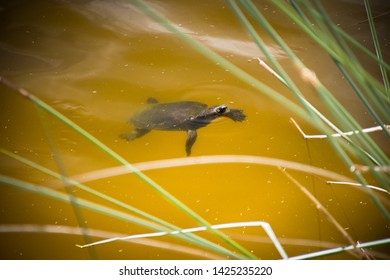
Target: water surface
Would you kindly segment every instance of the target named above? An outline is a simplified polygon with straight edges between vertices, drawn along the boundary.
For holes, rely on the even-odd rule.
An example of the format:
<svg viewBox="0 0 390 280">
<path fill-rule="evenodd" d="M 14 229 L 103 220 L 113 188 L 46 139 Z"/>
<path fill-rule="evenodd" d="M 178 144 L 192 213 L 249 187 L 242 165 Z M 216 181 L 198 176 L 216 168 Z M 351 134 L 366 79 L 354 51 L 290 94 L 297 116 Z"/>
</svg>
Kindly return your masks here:
<svg viewBox="0 0 390 280">
<path fill-rule="evenodd" d="M 308 125 L 279 104 L 235 78 L 229 72 L 202 56 L 185 43 L 123 1 L 27 1 L 0 2 L 0 74 L 39 97 L 131 163 L 135 163 L 185 157 L 185 132 L 154 131 L 132 142 L 127 142 L 117 136 L 133 129 L 127 122 L 131 115 L 144 106 L 150 96 L 162 102 L 197 101 L 211 105 L 223 104 L 244 110 L 248 118 L 242 123 L 235 123 L 228 119 L 219 119 L 198 131 L 198 139 L 192 150 L 192 157 L 212 155 L 249 155 L 287 160 L 319 167 L 349 177 L 349 172 L 324 140 L 305 141 L 289 121 L 294 116 L 307 133 L 318 133 L 317 129 Z M 268 222 L 290 256 L 316 251 L 328 246 L 348 245 L 344 238 L 307 197 L 276 167 L 246 163 L 207 164 L 144 171 L 147 175 L 212 224 L 259 220 Z M 57 119 L 36 109 L 30 102 L 1 85 L 0 120 L 1 147 L 58 172 L 58 156 L 68 176 L 72 176 L 120 165 L 116 161 Z M 224 1 L 149 1 L 150 5 L 165 15 L 185 32 L 214 50 L 269 86 L 293 100 L 289 91 L 257 62 L 256 57 L 265 57 L 242 28 Z M 354 187 L 329 185 L 320 177 L 292 170 L 291 175 L 316 196 L 355 241 L 365 242 L 389 237 L 390 227 L 366 194 Z M 294 51 L 318 76 L 364 126 L 376 125 L 367 115 L 328 56 L 279 11 L 266 1 L 259 1 L 260 9 Z M 3 184 L 0 188 L 0 225 L 53 225 L 60 231 L 79 226 L 72 207 L 68 204 Z M 91 257 L 88 251 L 74 246 L 85 242 L 82 236 L 45 232 L 32 233 L 20 232 L 1 233 L 1 259 L 82 259 Z M 183 228 L 199 226 L 196 222 L 181 212 L 134 175 L 128 174 L 86 182 L 88 186 Z M 195 255 L 142 244 L 116 242 L 95 247 L 97 256 L 103 259 L 168 259 L 207 258 L 207 255 Z M 326 1 L 326 8 L 337 23 L 366 46 L 373 48 L 363 5 L 360 1 Z M 281 257 L 260 228 L 241 228 L 223 231 L 258 257 L 265 259 L 276 259 Z M 2 154 L 0 165 L 2 174 L 63 191 L 65 190 L 50 177 Z M 130 235 L 144 233 L 150 230 L 85 210 L 82 217 L 89 229 Z M 377 17 L 375 22 L 383 48 L 385 59 L 389 58 L 389 15 Z M 281 51 L 263 31 L 259 30 L 270 50 L 294 78 L 296 70 Z M 300 83 L 303 93 L 321 110 L 325 109 L 311 87 Z M 387 1 L 375 1 L 373 13 L 378 16 L 390 9 Z M 74 195 L 108 206 L 113 206 L 80 190 L 74 190 Z M 192 247 L 185 242 L 168 237 L 152 239 L 146 242 L 160 241 Z M 388 258 L 389 246 L 375 248 L 381 258 Z M 379 69 L 368 61 L 363 62 L 379 78 Z M 354 257 L 346 253 L 327 257 L 344 259 Z M 388 142 L 377 135 L 379 143 L 388 151 Z M 201 236 L 220 243 L 208 233 Z"/>
</svg>

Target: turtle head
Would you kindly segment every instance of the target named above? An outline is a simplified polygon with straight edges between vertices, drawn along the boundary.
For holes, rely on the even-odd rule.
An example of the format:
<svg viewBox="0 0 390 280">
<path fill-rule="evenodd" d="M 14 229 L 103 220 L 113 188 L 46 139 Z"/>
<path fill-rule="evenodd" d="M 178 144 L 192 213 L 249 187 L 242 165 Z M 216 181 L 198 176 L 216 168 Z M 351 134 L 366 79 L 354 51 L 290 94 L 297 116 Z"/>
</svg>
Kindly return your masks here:
<svg viewBox="0 0 390 280">
<path fill-rule="evenodd" d="M 197 115 L 193 116 L 191 116 L 190 120 L 197 123 L 198 124 L 203 123 L 201 124 L 206 125 L 209 123 L 213 120 L 227 113 L 229 110 L 227 106 L 223 104 L 223 105 L 214 106 L 207 108 L 202 111 Z"/>
<path fill-rule="evenodd" d="M 234 121 L 241 121 L 245 120 L 246 117 L 242 110 L 236 109 L 232 109 L 228 108 L 225 104 L 221 104 L 223 105 L 214 106 L 209 109 L 210 110 L 213 112 L 211 113 L 214 117 L 223 116 L 227 117 L 233 120 Z"/>
<path fill-rule="evenodd" d="M 192 117 L 192 120 L 197 119 L 195 120 L 209 122 L 214 119 L 222 116 L 227 117 L 233 120 L 234 121 L 243 121 L 246 117 L 244 113 L 243 115 L 243 110 L 233 109 L 228 108 L 228 106 L 224 104 L 220 105 L 214 106 L 208 108 L 202 112 L 202 113 L 195 117 Z"/>
</svg>

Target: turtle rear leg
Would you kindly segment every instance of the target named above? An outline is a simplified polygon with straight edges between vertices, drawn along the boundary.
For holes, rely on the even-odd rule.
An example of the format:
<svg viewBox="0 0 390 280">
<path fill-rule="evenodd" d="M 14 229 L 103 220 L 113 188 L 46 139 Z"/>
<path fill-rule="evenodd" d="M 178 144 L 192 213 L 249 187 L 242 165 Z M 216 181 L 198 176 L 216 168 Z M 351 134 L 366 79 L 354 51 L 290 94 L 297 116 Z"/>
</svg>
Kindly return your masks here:
<svg viewBox="0 0 390 280">
<path fill-rule="evenodd" d="M 122 134 L 121 133 L 120 138 L 125 139 L 128 141 L 130 141 L 140 137 L 151 131 L 146 129 L 141 129 L 137 128 L 131 132 L 127 134 Z"/>
<path fill-rule="evenodd" d="M 197 138 L 197 131 L 195 130 L 188 130 L 187 132 L 186 149 L 187 156 L 189 156 L 191 153 L 191 149 Z"/>
</svg>

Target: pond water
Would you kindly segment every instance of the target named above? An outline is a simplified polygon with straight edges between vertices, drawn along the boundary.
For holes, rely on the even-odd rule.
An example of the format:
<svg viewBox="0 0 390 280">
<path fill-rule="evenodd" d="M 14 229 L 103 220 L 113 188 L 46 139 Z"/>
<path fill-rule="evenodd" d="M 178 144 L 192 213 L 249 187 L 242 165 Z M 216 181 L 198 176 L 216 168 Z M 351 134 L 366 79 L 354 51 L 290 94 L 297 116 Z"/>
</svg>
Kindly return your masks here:
<svg viewBox="0 0 390 280">
<path fill-rule="evenodd" d="M 296 162 L 335 172 L 342 176 L 352 176 L 325 140 L 304 140 L 289 120 L 293 116 L 307 133 L 319 133 L 280 104 L 237 79 L 227 71 L 204 57 L 174 35 L 142 14 L 125 1 L 18 1 L 0 1 L 0 74 L 35 95 L 74 122 L 132 164 L 178 158 L 189 160 L 202 156 L 225 155 L 248 155 Z M 348 244 L 344 237 L 317 207 L 284 173 L 274 166 L 245 162 L 237 163 L 215 163 L 151 169 L 143 171 L 168 192 L 212 224 L 254 221 L 268 222 L 289 256 L 293 256 Z M 73 176 L 119 166 L 118 162 L 59 120 L 35 107 L 32 103 L 1 84 L 0 121 L 0 147 L 54 171 Z M 91 259 L 91 252 L 73 245 L 86 243 L 77 230 L 79 223 L 70 204 L 5 184 L 0 184 L 1 259 Z M 245 32 L 225 1 L 152 1 L 147 2 L 190 35 L 277 91 L 289 96 L 291 92 L 260 65 L 255 58 L 264 56 Z M 163 102 L 196 101 L 212 105 L 226 104 L 230 107 L 244 110 L 247 117 L 242 123 L 222 118 L 199 130 L 190 158 L 186 158 L 185 150 L 186 133 L 181 131 L 154 131 L 129 143 L 118 136 L 133 129 L 126 121 L 151 97 Z M 343 185 L 329 185 L 321 176 L 290 170 L 290 174 L 313 194 L 357 243 L 389 238 L 390 227 L 367 194 L 356 188 Z M 309 68 L 317 75 L 365 127 L 374 125 L 329 57 L 282 13 L 266 1 L 258 1 L 257 5 L 277 31 Z M 98 174 L 98 178 L 85 180 L 87 186 L 162 219 L 182 229 L 200 226 L 132 173 L 115 176 Z M 222 258 L 188 243 L 168 236 L 137 240 L 144 243 L 116 242 L 95 246 L 95 257 L 103 259 L 185 259 Z M 326 1 L 326 8 L 336 22 L 367 47 L 373 47 L 362 1 Z M 91 232 L 93 242 L 108 236 L 149 233 L 149 229 L 91 211 L 82 209 L 81 219 Z M 222 231 L 258 257 L 262 259 L 279 259 L 280 255 L 262 228 L 241 227 Z M 64 187 L 49 176 L 1 153 L 0 162 L 1 174 L 66 193 Z M 372 6 L 376 21 L 385 60 L 389 58 L 389 1 L 375 1 Z M 262 30 L 258 30 L 274 55 L 293 77 L 295 68 L 282 52 Z M 73 195 L 108 207 L 119 208 L 74 187 Z M 325 110 L 310 88 L 303 83 L 302 90 L 318 109 Z M 372 256 L 389 259 L 390 246 L 373 247 Z M 388 142 L 378 134 L 377 140 L 386 152 L 390 152 Z M 350 253 L 343 253 L 325 257 L 341 259 L 355 258 Z M 207 233 L 199 233 L 203 237 L 224 246 L 219 239 Z M 363 61 L 373 74 L 380 75 L 376 65 Z"/>
</svg>

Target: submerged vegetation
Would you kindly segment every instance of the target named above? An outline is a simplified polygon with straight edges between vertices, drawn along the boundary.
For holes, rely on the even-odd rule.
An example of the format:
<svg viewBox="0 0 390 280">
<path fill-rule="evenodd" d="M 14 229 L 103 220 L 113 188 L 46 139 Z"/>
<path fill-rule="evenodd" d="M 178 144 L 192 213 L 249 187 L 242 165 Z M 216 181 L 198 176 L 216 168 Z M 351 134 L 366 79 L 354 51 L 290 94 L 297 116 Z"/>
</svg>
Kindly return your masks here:
<svg viewBox="0 0 390 280">
<path fill-rule="evenodd" d="M 296 170 L 305 174 L 320 177 L 331 184 L 344 184 L 351 188 L 358 188 L 368 195 L 386 222 L 390 224 L 389 200 L 390 186 L 390 160 L 384 148 L 390 141 L 390 89 L 388 77 L 390 66 L 384 61 L 369 2 L 365 0 L 365 7 L 375 49 L 375 54 L 362 45 L 332 21 L 320 1 L 270 1 L 274 6 L 327 53 L 349 85 L 350 89 L 358 98 L 369 116 L 376 124 L 375 129 L 365 128 L 325 85 L 307 65 L 299 58 L 268 21 L 256 3 L 246 0 L 225 2 L 264 55 L 265 59 L 255 58 L 282 84 L 288 89 L 292 96 L 285 96 L 263 82 L 254 75 L 245 71 L 192 36 L 182 31 L 180 27 L 142 0 L 128 0 L 129 4 L 164 28 L 178 37 L 200 53 L 252 88 L 260 95 L 265 95 L 279 103 L 289 111 L 298 133 L 303 133 L 302 141 L 307 141 L 308 146 L 314 137 L 328 142 L 337 156 L 341 159 L 350 173 L 343 174 L 309 165 L 291 161 L 252 155 L 223 155 L 183 158 L 136 164 L 131 163 L 97 138 L 51 106 L 5 77 L 0 78 L 2 84 L 28 100 L 36 107 L 55 160 L 58 172 L 53 171 L 37 163 L 13 153 L 1 147 L 1 153 L 53 177 L 65 187 L 66 192 L 14 178 L 5 174 L 0 176 L 0 182 L 71 204 L 85 242 L 77 246 L 89 249 L 90 258 L 95 258 L 94 246 L 105 243 L 169 235 L 201 248 L 204 257 L 242 259 L 253 259 L 260 258 L 224 232 L 223 228 L 236 227 L 262 227 L 280 255 L 275 258 L 286 258 L 300 259 L 320 257 L 347 251 L 354 258 L 372 258 L 371 254 L 365 251 L 364 247 L 382 246 L 390 243 L 390 238 L 360 243 L 354 239 L 310 191 L 287 171 Z M 279 167 L 281 176 L 286 176 L 294 187 L 302 191 L 307 197 L 344 238 L 346 244 L 339 244 L 333 248 L 296 256 L 289 255 L 283 247 L 283 243 L 272 229 L 273 225 L 267 221 L 253 221 L 224 224 L 215 224 L 205 219 L 151 178 L 145 174 L 144 170 L 215 163 L 247 163 Z M 87 181 L 125 174 L 132 173 L 191 219 L 195 226 L 184 229 L 140 209 L 127 204 L 85 185 Z M 108 170 L 98 170 L 89 177 L 87 173 L 77 178 L 68 176 L 61 157 L 47 123 L 50 118 L 56 118 L 114 159 L 121 166 Z M 149 233 L 126 236 L 113 236 L 101 241 L 93 242 L 94 230 L 90 230 L 82 217 L 85 208 L 117 219 L 141 226 Z M 288 73 L 270 51 L 258 30 L 267 33 L 294 65 L 299 81 Z M 300 89 L 299 83 L 310 85 L 326 108 L 326 112 L 320 110 L 307 99 Z M 361 61 L 361 56 L 378 65 L 381 75 L 380 80 L 367 71 Z M 111 203 L 113 208 L 77 196 L 76 188 Z M 305 122 L 320 131 L 320 135 L 309 137 L 299 126 L 299 122 Z M 2 231 L 28 231 L 25 226 L 8 228 L 4 225 Z M 206 230 L 215 236 L 209 239 L 195 233 Z M 382 134 L 385 140 L 381 142 L 372 137 L 373 133 Z M 192 255 L 191 248 L 180 248 Z"/>
</svg>

